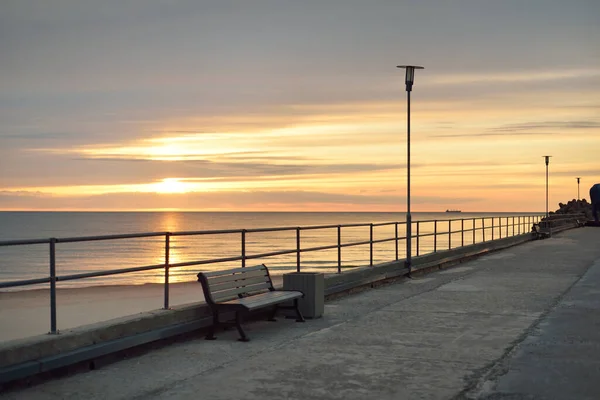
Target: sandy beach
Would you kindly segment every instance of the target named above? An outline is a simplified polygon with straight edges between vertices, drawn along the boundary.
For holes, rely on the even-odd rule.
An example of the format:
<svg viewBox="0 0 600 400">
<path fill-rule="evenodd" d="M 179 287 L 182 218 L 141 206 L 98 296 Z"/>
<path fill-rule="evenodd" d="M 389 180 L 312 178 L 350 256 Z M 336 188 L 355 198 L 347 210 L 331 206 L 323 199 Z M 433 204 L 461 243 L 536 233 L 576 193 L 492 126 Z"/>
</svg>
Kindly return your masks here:
<svg viewBox="0 0 600 400">
<path fill-rule="evenodd" d="M 59 331 L 150 311 L 163 308 L 164 287 L 161 283 L 129 286 L 103 286 L 57 289 L 57 323 Z M 0 292 L 0 342 L 24 338 L 47 333 L 50 329 L 50 303 L 49 288 L 23 291 Z M 204 301 L 201 286 L 197 281 L 170 284 L 170 308 Z M 282 276 L 273 276 L 274 286 L 282 286 Z"/>
<path fill-rule="evenodd" d="M 160 284 L 147 284 L 130 286 L 100 286 L 81 288 L 57 289 L 57 322 L 59 330 L 64 330 L 80 326 L 163 308 L 164 286 Z M 49 289 L 34 290 L 13 292 L 0 292 L 0 341 L 13 340 L 46 333 L 50 330 L 50 302 Z M 201 286 L 196 282 L 170 284 L 170 306 L 174 307 L 179 305 L 203 301 Z"/>
</svg>

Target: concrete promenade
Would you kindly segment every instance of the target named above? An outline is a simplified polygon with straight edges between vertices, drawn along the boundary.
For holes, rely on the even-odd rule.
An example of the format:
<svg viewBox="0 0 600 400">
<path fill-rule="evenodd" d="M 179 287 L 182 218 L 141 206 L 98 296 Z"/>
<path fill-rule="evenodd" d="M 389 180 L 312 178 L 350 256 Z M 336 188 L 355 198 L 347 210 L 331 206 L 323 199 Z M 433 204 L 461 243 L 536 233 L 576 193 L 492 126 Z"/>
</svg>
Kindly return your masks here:
<svg viewBox="0 0 600 400">
<path fill-rule="evenodd" d="M 545 240 L 529 242 L 451 268 L 327 302 L 324 318 L 299 323 L 281 318 L 277 323 L 262 321 L 248 324 L 249 343 L 236 342 L 236 330 L 221 332 L 217 341 L 206 341 L 201 338 L 178 343 L 87 372 L 0 394 L 1 399 L 389 399 L 600 399 L 600 229 L 588 227 L 566 231 Z"/>
</svg>

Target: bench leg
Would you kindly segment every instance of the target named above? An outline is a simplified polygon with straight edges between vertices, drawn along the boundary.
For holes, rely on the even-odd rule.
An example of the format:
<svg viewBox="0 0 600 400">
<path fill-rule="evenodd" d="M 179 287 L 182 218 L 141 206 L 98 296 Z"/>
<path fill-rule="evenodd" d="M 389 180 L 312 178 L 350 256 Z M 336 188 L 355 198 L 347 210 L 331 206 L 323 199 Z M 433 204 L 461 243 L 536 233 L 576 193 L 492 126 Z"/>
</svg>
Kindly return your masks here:
<svg viewBox="0 0 600 400">
<path fill-rule="evenodd" d="M 214 340 L 217 338 L 214 336 L 215 330 L 219 324 L 219 314 L 217 310 L 213 310 L 213 323 L 209 328 L 209 330 L 205 338 L 205 340 Z"/>
<path fill-rule="evenodd" d="M 305 322 L 305 320 L 301 313 L 299 309 L 298 303 L 298 299 L 294 299 L 294 306 L 297 317 L 296 322 Z"/>
<path fill-rule="evenodd" d="M 275 305 L 271 314 L 269 318 L 268 317 L 268 321 L 275 322 L 273 321 L 277 321 L 275 317 L 278 309 L 278 305 Z"/>
<path fill-rule="evenodd" d="M 246 342 L 250 341 L 250 339 L 248 338 L 243 330 L 241 325 L 242 321 L 242 312 L 240 311 L 236 311 L 236 327 L 240 335 L 239 341 Z"/>
</svg>

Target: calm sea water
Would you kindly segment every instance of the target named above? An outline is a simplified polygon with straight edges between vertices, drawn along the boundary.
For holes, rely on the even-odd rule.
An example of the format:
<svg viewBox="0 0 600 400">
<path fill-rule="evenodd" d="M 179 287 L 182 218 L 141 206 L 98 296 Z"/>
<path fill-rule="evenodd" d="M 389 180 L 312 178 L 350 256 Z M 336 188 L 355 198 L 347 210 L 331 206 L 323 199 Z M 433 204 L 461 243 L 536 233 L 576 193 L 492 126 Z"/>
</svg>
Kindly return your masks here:
<svg viewBox="0 0 600 400">
<path fill-rule="evenodd" d="M 0 212 L 0 241 L 23 239 L 61 238 L 147 232 L 170 232 L 243 229 L 367 223 L 396 222 L 404 221 L 405 213 L 346 213 L 190 212 Z M 103 271 L 120 268 L 162 264 L 165 259 L 165 237 L 57 243 L 56 263 L 57 275 Z M 241 234 L 230 234 L 171 237 L 169 262 L 174 263 L 240 256 L 241 252 Z M 0 282 L 47 277 L 49 273 L 49 256 L 48 243 L 22 246 L 0 246 Z M 246 254 L 250 255 L 296 249 L 296 231 L 246 233 Z M 76 287 L 102 285 L 126 285 L 163 282 L 162 270 L 156 270 L 60 282 L 58 287 Z M 337 249 L 301 253 L 301 266 L 303 271 L 315 270 L 332 273 L 337 267 Z M 501 217 L 525 214 L 509 213 L 471 213 L 451 214 L 443 213 L 413 213 L 413 221 L 465 219 L 465 228 L 472 227 L 470 218 Z M 337 228 L 301 231 L 301 248 L 337 245 Z M 240 267 L 241 261 L 176 268 L 171 269 L 171 281 L 194 281 L 196 273 L 200 270 Z M 342 248 L 342 268 L 369 265 L 369 244 Z M 275 274 L 296 269 L 296 254 L 291 254 L 246 261 L 248 265 L 266 263 Z M 374 244 L 374 263 L 392 261 L 397 257 L 394 241 Z M 342 228 L 342 244 L 369 240 L 369 227 Z M 472 242 L 472 235 L 454 234 L 437 237 L 437 249 L 460 246 L 462 239 L 467 244 Z M 395 227 L 391 226 L 374 227 L 374 240 L 393 238 Z M 420 239 L 419 250 L 422 255 L 433 250 L 433 237 Z M 421 223 L 419 233 L 433 232 L 434 223 Z M 449 222 L 438 222 L 438 231 L 448 231 Z M 405 257 L 405 241 L 399 244 L 399 258 Z M 16 288 L 20 290 L 47 287 L 45 284 Z M 460 230 L 461 220 L 452 222 L 452 230 Z M 483 240 L 483 232 L 477 232 L 475 242 Z M 399 236 L 405 235 L 404 227 L 400 224 Z M 491 229 L 487 229 L 487 240 L 491 239 Z M 497 238 L 501 232 L 496 228 L 494 232 Z M 474 226 L 482 226 L 479 219 Z M 503 228 L 502 237 L 508 233 Z"/>
</svg>

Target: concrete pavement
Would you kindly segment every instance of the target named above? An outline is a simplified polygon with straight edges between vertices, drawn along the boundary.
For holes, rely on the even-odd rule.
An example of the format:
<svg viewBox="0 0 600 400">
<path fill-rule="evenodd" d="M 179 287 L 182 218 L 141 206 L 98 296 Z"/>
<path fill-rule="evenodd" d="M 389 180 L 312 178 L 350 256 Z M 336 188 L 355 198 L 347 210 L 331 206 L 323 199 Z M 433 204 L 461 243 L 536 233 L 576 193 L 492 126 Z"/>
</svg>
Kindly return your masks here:
<svg viewBox="0 0 600 400">
<path fill-rule="evenodd" d="M 600 229 L 590 227 L 566 231 L 545 240 L 531 242 L 492 254 L 456 267 L 327 302 L 325 317 L 302 324 L 281 318 L 277 323 L 257 322 L 247 325 L 251 343 L 236 342 L 236 330 L 221 332 L 217 341 L 192 340 L 175 344 L 88 372 L 1 394 L 6 399 L 321 399 L 451 399 L 455 398 L 566 399 L 600 398 L 600 262 Z"/>
</svg>

